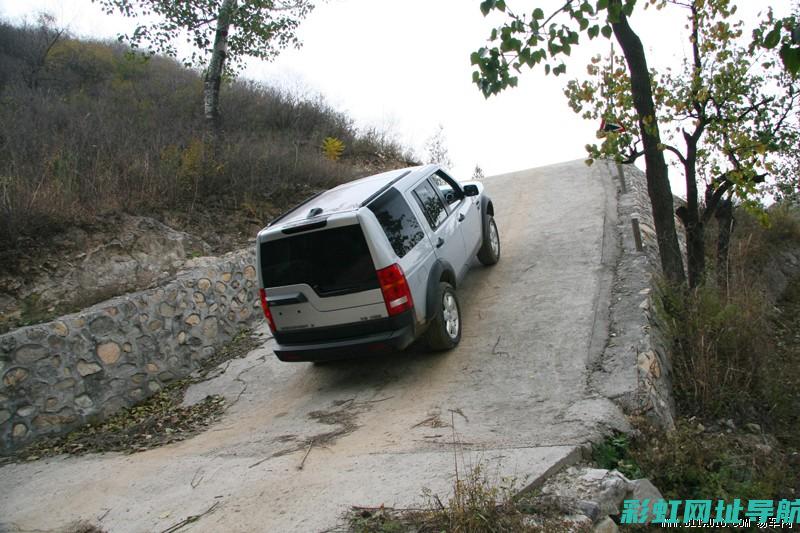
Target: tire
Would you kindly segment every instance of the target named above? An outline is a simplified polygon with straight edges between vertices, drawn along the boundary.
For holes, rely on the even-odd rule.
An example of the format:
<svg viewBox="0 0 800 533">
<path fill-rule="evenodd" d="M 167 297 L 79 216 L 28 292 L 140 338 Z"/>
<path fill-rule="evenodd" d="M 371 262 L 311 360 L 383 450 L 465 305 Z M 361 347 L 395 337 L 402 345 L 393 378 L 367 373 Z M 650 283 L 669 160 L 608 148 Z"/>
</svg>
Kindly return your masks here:
<svg viewBox="0 0 800 533">
<path fill-rule="evenodd" d="M 452 349 L 459 344 L 461 336 L 461 329 L 460 306 L 454 288 L 448 283 L 440 281 L 437 296 L 438 303 L 436 313 L 426 333 L 426 341 L 429 348 L 435 351 L 443 351 Z"/>
<path fill-rule="evenodd" d="M 500 255 L 500 245 L 499 234 L 493 216 L 489 215 L 486 215 L 488 232 L 477 255 L 478 260 L 485 266 L 490 266 L 495 264 L 499 261 Z"/>
</svg>

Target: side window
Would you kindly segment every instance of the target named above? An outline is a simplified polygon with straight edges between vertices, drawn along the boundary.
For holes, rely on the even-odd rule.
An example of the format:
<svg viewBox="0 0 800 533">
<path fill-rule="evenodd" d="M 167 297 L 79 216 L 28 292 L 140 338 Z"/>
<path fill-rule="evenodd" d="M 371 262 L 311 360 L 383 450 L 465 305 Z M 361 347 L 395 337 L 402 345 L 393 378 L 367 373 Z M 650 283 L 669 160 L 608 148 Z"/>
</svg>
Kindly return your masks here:
<svg viewBox="0 0 800 533">
<path fill-rule="evenodd" d="M 432 184 L 427 179 L 414 189 L 414 193 L 431 227 L 435 229 L 444 221 L 447 216 L 447 211 L 439 196 L 434 189 Z"/>
<path fill-rule="evenodd" d="M 437 172 L 430 177 L 432 183 L 438 188 L 451 211 L 462 199 L 463 195 L 459 188 L 452 183 L 453 182 L 441 172 Z"/>
<path fill-rule="evenodd" d="M 394 188 L 390 188 L 387 192 L 370 204 L 369 208 L 375 214 L 395 253 L 401 258 L 425 237 L 417 219 L 404 199 L 401 193 Z"/>
</svg>

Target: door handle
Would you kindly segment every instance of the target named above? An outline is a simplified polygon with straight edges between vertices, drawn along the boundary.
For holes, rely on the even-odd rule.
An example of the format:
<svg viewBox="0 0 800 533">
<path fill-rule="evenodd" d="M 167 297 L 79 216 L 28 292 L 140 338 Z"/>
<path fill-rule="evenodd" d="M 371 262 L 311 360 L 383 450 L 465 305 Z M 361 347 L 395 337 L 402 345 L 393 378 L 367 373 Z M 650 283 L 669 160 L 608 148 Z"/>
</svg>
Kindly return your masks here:
<svg viewBox="0 0 800 533">
<path fill-rule="evenodd" d="M 462 213 L 460 213 L 458 217 L 458 222 L 460 222 L 464 220 L 465 219 L 465 215 Z"/>
<path fill-rule="evenodd" d="M 439 237 L 436 244 L 436 248 L 440 248 L 445 242 L 443 238 Z"/>
</svg>

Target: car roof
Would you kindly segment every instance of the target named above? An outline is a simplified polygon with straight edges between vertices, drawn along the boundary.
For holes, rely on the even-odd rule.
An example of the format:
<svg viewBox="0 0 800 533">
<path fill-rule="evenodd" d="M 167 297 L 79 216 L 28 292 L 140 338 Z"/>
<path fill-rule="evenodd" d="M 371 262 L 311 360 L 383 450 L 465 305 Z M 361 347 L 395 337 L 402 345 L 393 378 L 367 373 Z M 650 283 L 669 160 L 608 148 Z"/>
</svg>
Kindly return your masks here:
<svg viewBox="0 0 800 533">
<path fill-rule="evenodd" d="M 439 167 L 435 165 L 425 165 L 394 170 L 362 178 L 345 183 L 314 196 L 272 221 L 269 225 L 271 226 L 277 223 L 281 225 L 292 223 L 309 218 L 310 211 L 318 211 L 319 215 L 327 215 L 359 209 L 365 201 L 369 200 L 389 185 L 400 178 L 414 179 L 418 176 L 433 171 Z"/>
</svg>

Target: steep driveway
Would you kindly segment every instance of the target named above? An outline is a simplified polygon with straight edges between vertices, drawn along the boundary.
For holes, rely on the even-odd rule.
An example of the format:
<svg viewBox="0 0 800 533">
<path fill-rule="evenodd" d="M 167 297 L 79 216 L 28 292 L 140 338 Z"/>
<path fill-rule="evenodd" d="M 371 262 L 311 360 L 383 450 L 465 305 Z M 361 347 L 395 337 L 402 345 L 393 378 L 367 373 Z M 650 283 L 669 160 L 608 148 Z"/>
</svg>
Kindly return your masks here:
<svg viewBox="0 0 800 533">
<path fill-rule="evenodd" d="M 482 463 L 490 475 L 516 476 L 520 487 L 560 461 L 574 459 L 581 445 L 608 428 L 625 425 L 616 406 L 587 388 L 588 367 L 606 343 L 608 295 L 618 240 L 615 231 L 616 193 L 606 167 L 577 161 L 488 178 L 484 182 L 494 201 L 502 246 L 501 263 L 489 269 L 476 264 L 459 290 L 463 315 L 463 337 L 459 348 L 443 355 L 412 351 L 387 358 L 320 365 L 279 363 L 270 352 L 270 340 L 245 358 L 233 361 L 222 376 L 188 390 L 187 402 L 215 392 L 225 394 L 233 404 L 219 424 L 188 441 L 133 455 L 106 454 L 79 458 L 58 458 L 0 468 L 0 528 L 32 530 L 56 528 L 78 518 L 93 521 L 114 532 L 161 531 L 189 516 L 213 510 L 190 526 L 193 531 L 320 531 L 334 526 L 347 505 L 406 506 L 420 501 L 423 486 L 446 497 L 455 469 Z"/>
</svg>

